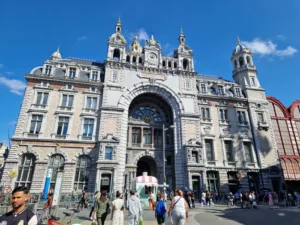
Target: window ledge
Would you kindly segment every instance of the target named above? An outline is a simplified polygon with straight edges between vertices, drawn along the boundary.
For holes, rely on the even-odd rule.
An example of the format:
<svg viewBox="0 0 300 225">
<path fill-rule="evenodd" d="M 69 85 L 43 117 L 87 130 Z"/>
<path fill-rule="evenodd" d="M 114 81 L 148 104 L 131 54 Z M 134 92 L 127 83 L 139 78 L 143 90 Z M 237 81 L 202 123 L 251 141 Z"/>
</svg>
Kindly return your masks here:
<svg viewBox="0 0 300 225">
<path fill-rule="evenodd" d="M 52 138 L 57 139 L 67 139 L 69 136 L 69 134 L 63 135 L 59 135 L 56 133 L 52 133 L 51 136 Z"/>
<path fill-rule="evenodd" d="M 73 109 L 73 107 L 59 106 L 58 105 L 58 110 L 65 111 L 72 111 Z"/>
<path fill-rule="evenodd" d="M 42 133 L 35 134 L 27 132 L 24 132 L 23 135 L 23 137 L 32 138 L 39 138 L 40 137 Z"/>
<path fill-rule="evenodd" d="M 97 109 L 89 108 L 83 108 L 82 111 L 86 113 L 96 113 L 98 110 Z"/>
<path fill-rule="evenodd" d="M 95 141 L 95 135 L 91 136 L 88 136 L 78 135 L 78 140 L 91 141 Z"/>
</svg>

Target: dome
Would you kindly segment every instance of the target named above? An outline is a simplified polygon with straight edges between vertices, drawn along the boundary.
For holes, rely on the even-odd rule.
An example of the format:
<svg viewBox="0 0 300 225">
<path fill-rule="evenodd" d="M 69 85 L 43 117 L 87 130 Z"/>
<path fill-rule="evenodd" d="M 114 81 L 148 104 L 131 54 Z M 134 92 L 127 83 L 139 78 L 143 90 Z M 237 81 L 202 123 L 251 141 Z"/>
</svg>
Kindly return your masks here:
<svg viewBox="0 0 300 225">
<path fill-rule="evenodd" d="M 142 47 L 139 42 L 138 40 L 138 36 L 136 35 L 133 42 L 131 43 L 130 48 L 131 52 L 136 52 L 141 53 L 142 51 Z"/>
<path fill-rule="evenodd" d="M 59 47 L 51 56 L 51 60 L 60 59 L 62 59 L 59 49 Z"/>
<path fill-rule="evenodd" d="M 238 39 L 238 43 L 234 50 L 233 51 L 232 55 L 233 55 L 243 52 L 250 52 L 246 47 L 242 45 L 239 38 Z"/>
</svg>

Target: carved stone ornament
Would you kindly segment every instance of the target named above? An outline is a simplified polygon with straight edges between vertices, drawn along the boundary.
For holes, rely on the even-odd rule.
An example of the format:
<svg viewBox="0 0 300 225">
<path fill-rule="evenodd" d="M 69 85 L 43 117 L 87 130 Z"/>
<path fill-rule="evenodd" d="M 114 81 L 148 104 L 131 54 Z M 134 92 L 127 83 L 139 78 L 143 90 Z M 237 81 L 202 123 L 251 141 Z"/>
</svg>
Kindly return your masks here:
<svg viewBox="0 0 300 225">
<path fill-rule="evenodd" d="M 248 130 L 247 129 L 243 129 L 242 131 L 241 129 L 241 133 L 244 138 L 247 138 L 248 136 Z"/>
<path fill-rule="evenodd" d="M 230 128 L 227 127 L 222 130 L 224 135 L 228 136 L 229 134 L 230 136 Z"/>
<path fill-rule="evenodd" d="M 211 132 L 211 127 L 207 126 L 203 128 L 205 134 L 210 134 Z"/>
</svg>

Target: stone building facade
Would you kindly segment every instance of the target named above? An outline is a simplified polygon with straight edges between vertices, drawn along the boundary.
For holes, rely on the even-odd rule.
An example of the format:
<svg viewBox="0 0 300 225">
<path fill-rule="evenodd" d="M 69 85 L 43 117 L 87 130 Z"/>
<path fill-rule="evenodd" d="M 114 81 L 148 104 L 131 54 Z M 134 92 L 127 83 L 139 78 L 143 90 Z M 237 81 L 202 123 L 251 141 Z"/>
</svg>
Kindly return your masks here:
<svg viewBox="0 0 300 225">
<path fill-rule="evenodd" d="M 122 27 L 120 19 L 108 41 L 107 59 L 103 62 L 91 61 L 72 58 L 63 59 L 58 50 L 41 66 L 35 68 L 24 76 L 28 82 L 2 181 L 7 185 L 29 185 L 32 192 L 39 193 L 43 190 L 47 169 L 52 168 L 51 188 L 55 186 L 55 178 L 58 171 L 64 171 L 62 189 L 64 193 L 86 189 L 91 192 L 97 189 L 105 189 L 109 192 L 128 189 L 132 180 L 146 171 L 149 175 L 156 176 L 161 184 L 163 183 L 163 140 L 165 144 L 166 181 L 170 188 L 190 188 L 199 192 L 203 189 L 231 191 L 237 191 L 239 181 L 245 190 L 252 189 L 257 191 L 263 188 L 280 189 L 281 176 L 274 133 L 271 124 L 271 119 L 265 91 L 260 85 L 251 52 L 239 42 L 231 55 L 234 81 L 228 81 L 221 78 L 198 74 L 194 69 L 193 51 L 188 47 L 182 29 L 178 39 L 179 45 L 172 56 L 163 56 L 160 44 L 152 36 L 142 48 L 137 36 L 129 46 L 122 33 Z M 12 171 L 18 171 L 17 176 L 9 176 Z"/>
<path fill-rule="evenodd" d="M 283 171 L 287 190 L 292 191 L 300 191 L 300 99 L 293 102 L 291 106 L 287 108 L 277 99 L 273 97 L 267 97 L 269 104 L 269 109 L 271 117 L 272 125 L 274 132 L 281 164 Z"/>
</svg>

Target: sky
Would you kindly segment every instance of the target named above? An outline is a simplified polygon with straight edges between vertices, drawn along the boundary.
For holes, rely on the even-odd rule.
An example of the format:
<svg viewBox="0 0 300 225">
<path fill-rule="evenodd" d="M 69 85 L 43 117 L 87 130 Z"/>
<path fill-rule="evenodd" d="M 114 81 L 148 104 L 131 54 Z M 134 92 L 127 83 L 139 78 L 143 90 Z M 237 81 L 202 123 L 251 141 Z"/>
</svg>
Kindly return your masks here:
<svg viewBox="0 0 300 225">
<path fill-rule="evenodd" d="M 233 0 L 213 0 L 209 1 L 199 0 L 163 0 L 157 1 L 117 0 L 111 1 L 89 0 L 82 1 L 76 0 L 53 0 L 49 1 L 31 0 L 2 0 L 0 4 L 0 97 L 2 108 L 0 112 L 0 141 L 8 139 L 8 135 L 12 136 L 21 106 L 26 82 L 23 75 L 29 73 L 34 68 L 43 64 L 59 46 L 63 58 L 72 57 L 102 61 L 106 59 L 108 38 L 114 33 L 117 20 L 121 18 L 123 33 L 129 46 L 135 34 L 139 36 L 142 45 L 152 35 L 162 45 L 163 55 L 170 55 L 178 45 L 178 38 L 181 26 L 186 37 L 186 43 L 194 52 L 195 69 L 199 74 L 214 75 L 232 81 L 232 65 L 230 58 L 239 36 L 244 45 L 251 49 L 254 54 L 253 59 L 258 71 L 258 78 L 267 95 L 277 97 L 285 106 L 290 106 L 295 99 L 300 99 L 299 93 L 300 73 L 300 1 L 296 0 L 283 1 L 277 0 L 253 0 L 249 1 Z"/>
</svg>

